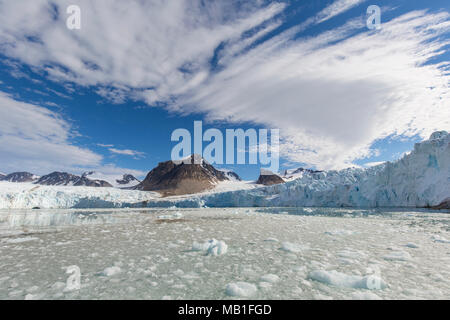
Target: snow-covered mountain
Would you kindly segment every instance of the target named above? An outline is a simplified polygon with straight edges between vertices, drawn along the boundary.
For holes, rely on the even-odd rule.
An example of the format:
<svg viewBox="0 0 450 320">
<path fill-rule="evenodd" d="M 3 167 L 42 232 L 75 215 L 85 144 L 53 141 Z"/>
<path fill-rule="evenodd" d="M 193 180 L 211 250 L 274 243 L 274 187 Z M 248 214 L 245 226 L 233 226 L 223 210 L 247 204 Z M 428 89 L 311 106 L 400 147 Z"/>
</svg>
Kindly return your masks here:
<svg viewBox="0 0 450 320">
<path fill-rule="evenodd" d="M 27 182 L 31 182 L 35 181 L 39 179 L 39 176 L 33 174 L 28 172 L 17 172 L 6 175 L 0 175 L 0 181 L 5 181 L 17 183 Z"/>
<path fill-rule="evenodd" d="M 242 181 L 242 180 L 238 174 L 231 170 L 225 169 L 217 169 L 222 172 L 223 172 L 228 179 L 228 180 L 236 182 L 238 181 Z"/>
<path fill-rule="evenodd" d="M 236 183 L 225 179 L 217 184 L 230 184 L 221 188 L 211 188 L 200 194 L 178 196 L 161 199 L 156 193 L 106 188 L 99 189 L 45 186 L 40 186 L 30 183 L 16 184 L 8 182 L 0 182 L 0 208 L 30 208 L 34 207 L 49 208 L 82 208 L 159 207 L 204 207 L 247 207 L 251 206 L 268 207 L 294 206 L 303 207 L 430 207 L 442 209 L 448 208 L 450 204 L 450 136 L 446 131 L 433 133 L 429 140 L 416 144 L 413 151 L 396 162 L 390 162 L 366 169 L 352 168 L 339 171 L 312 172 L 304 170 L 298 179 L 281 184 L 259 188 L 255 183 L 250 186 L 242 182 Z M 173 171 L 179 165 L 167 163 L 148 175 L 149 179 L 163 177 L 167 172 L 175 180 L 166 180 L 171 183 L 188 173 L 200 177 L 211 174 L 203 172 L 203 164 L 193 168 Z M 157 179 L 148 182 L 162 181 Z"/>
<path fill-rule="evenodd" d="M 101 180 L 96 180 L 90 179 L 84 176 L 78 176 L 64 172 L 53 172 L 53 173 L 43 176 L 34 184 L 52 186 L 78 186 L 99 187 L 113 187 L 108 182 Z"/>
<path fill-rule="evenodd" d="M 104 174 L 100 172 L 92 171 L 90 172 L 86 172 L 81 176 L 94 180 L 106 181 L 108 183 L 112 186 L 118 188 L 132 188 L 136 186 L 142 182 L 136 178 L 132 175 L 127 173 L 121 174 Z"/>
<path fill-rule="evenodd" d="M 284 175 L 281 177 L 286 181 L 290 181 L 301 178 L 304 174 L 308 174 L 319 173 L 323 171 L 312 170 L 310 169 L 301 168 L 297 168 L 295 169 L 289 169 L 284 171 Z"/>
</svg>

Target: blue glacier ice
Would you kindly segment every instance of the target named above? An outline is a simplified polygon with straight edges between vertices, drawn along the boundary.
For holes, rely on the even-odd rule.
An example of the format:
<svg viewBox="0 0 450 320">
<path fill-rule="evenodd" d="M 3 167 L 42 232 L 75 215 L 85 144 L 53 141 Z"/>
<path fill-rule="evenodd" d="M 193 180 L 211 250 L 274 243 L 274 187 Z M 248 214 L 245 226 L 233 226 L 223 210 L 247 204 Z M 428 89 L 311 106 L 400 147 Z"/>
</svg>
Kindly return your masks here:
<svg viewBox="0 0 450 320">
<path fill-rule="evenodd" d="M 450 135 L 445 131 L 432 133 L 430 139 L 416 144 L 412 152 L 404 156 L 400 160 L 365 169 L 359 168 L 350 168 L 339 171 L 313 172 L 306 171 L 297 179 L 283 184 L 266 187 L 177 197 L 173 198 L 160 198 L 157 194 L 140 191 L 103 188 L 39 186 L 23 184 L 0 183 L 0 209 L 23 209 L 36 207 L 45 208 L 122 208 L 167 207 L 192 208 L 205 207 L 371 207 L 425 207 L 438 205 L 450 198 Z"/>
<path fill-rule="evenodd" d="M 180 207 L 198 206 L 217 207 L 276 207 L 289 206 L 312 207 L 420 207 L 435 206 L 450 197 L 450 135 L 445 131 L 440 131 L 432 134 L 429 140 L 416 144 L 413 151 L 396 162 L 388 162 L 368 169 L 354 168 L 316 173 L 305 172 L 303 176 L 293 181 L 284 184 L 249 190 L 245 190 L 220 193 L 169 202 Z M 156 202 L 148 205 L 155 206 L 164 204 Z"/>
</svg>

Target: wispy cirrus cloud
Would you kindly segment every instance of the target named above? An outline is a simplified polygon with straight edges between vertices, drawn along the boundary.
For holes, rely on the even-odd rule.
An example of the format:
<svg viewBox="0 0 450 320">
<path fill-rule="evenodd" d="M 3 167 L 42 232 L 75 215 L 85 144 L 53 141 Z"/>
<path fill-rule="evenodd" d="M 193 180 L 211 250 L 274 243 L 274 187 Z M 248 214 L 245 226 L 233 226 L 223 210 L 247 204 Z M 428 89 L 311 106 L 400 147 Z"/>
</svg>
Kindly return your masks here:
<svg viewBox="0 0 450 320">
<path fill-rule="evenodd" d="M 108 148 L 108 150 L 112 153 L 120 155 L 132 156 L 136 158 L 145 157 L 145 153 L 133 150 L 127 149 Z"/>
<path fill-rule="evenodd" d="M 147 155 L 143 152 L 129 149 L 120 149 L 115 146 L 116 145 L 110 144 L 102 144 L 98 143 L 97 146 L 104 148 L 108 149 L 107 150 L 113 154 L 119 155 L 130 156 L 134 157 L 135 159 L 142 158 L 143 158 Z"/>
<path fill-rule="evenodd" d="M 114 145 L 110 144 L 98 144 L 96 145 L 100 147 L 107 148 L 114 147 Z"/>
<path fill-rule="evenodd" d="M 321 23 L 326 21 L 347 11 L 367 1 L 368 0 L 338 0 L 333 2 L 318 13 L 314 18 L 314 23 Z"/>
</svg>

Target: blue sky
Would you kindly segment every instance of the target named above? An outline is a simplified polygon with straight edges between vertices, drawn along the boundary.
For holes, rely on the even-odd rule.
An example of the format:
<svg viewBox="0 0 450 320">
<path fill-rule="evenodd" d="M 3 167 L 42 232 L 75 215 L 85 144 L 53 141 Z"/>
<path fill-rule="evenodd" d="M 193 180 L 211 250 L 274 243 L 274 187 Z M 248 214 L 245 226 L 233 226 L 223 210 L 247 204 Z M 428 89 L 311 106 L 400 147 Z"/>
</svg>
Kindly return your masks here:
<svg viewBox="0 0 450 320">
<path fill-rule="evenodd" d="M 0 0 L 0 128 L 0 173 L 24 170 L 42 174 L 58 169 L 78 173 L 88 170 L 98 170 L 106 173 L 131 172 L 141 177 L 160 162 L 169 159 L 174 143 L 170 141 L 171 133 L 178 128 L 193 129 L 194 120 L 203 120 L 206 128 L 279 128 L 281 133 L 281 168 L 302 166 L 320 169 L 339 169 L 351 166 L 365 166 L 384 161 L 396 160 L 436 130 L 450 130 L 449 75 L 449 1 L 365 1 L 361 0 L 309 1 L 228 1 L 181 1 L 177 2 L 69 1 L 81 7 L 82 30 L 68 30 L 65 25 L 67 1 L 28 1 L 28 5 Z M 370 30 L 365 26 L 367 6 L 374 4 L 382 8 L 382 30 Z M 256 165 L 224 166 L 234 170 L 246 179 L 256 179 L 260 167 Z"/>
</svg>

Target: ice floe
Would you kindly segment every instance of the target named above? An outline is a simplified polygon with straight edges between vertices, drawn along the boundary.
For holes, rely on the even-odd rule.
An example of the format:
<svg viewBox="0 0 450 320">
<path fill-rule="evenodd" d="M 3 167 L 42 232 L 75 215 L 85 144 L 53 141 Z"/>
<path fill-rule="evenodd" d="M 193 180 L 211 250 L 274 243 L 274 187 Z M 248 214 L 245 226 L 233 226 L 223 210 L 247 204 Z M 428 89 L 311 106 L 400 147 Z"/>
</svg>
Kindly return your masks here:
<svg viewBox="0 0 450 320">
<path fill-rule="evenodd" d="M 378 276 L 374 275 L 365 276 L 353 275 L 349 275 L 339 272 L 335 270 L 328 271 L 324 270 L 317 270 L 309 273 L 309 279 L 310 279 L 323 283 L 343 288 L 365 289 L 374 290 L 378 290 L 386 288 L 387 286 L 383 279 Z"/>
<path fill-rule="evenodd" d="M 298 244 L 293 243 L 289 242 L 283 242 L 281 247 L 280 249 L 287 252 L 296 253 L 300 253 L 305 247 Z"/>
<path fill-rule="evenodd" d="M 116 266 L 112 266 L 112 267 L 105 268 L 100 274 L 101 276 L 110 277 L 111 277 L 118 274 L 122 271 L 120 267 Z"/>
<path fill-rule="evenodd" d="M 219 241 L 215 239 L 212 239 L 208 241 L 203 243 L 194 242 L 192 246 L 192 251 L 202 251 L 206 252 L 206 255 L 218 256 L 226 254 L 228 250 L 228 245 L 223 241 Z"/>
<path fill-rule="evenodd" d="M 255 285 L 250 283 L 244 282 L 237 282 L 233 283 L 229 283 L 226 287 L 226 294 L 229 296 L 236 297 L 240 297 L 247 298 L 252 297 L 257 293 L 258 289 Z"/>
<path fill-rule="evenodd" d="M 261 282 L 274 283 L 275 283 L 281 280 L 280 279 L 277 275 L 273 274 L 265 274 L 267 275 L 263 275 L 260 279 Z"/>
<path fill-rule="evenodd" d="M 395 251 L 383 256 L 383 259 L 390 261 L 407 261 L 411 260 L 412 257 L 411 256 L 408 252 L 404 251 Z"/>
</svg>

